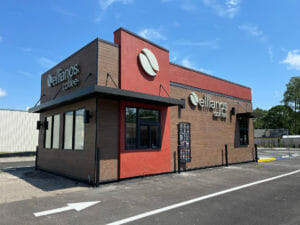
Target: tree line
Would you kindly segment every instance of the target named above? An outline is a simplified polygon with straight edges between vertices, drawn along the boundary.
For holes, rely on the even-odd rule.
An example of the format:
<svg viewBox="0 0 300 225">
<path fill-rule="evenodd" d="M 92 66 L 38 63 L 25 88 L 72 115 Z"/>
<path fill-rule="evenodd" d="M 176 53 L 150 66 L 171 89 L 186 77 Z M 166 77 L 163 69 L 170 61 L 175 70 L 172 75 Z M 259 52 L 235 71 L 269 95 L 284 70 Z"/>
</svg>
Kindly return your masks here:
<svg viewBox="0 0 300 225">
<path fill-rule="evenodd" d="M 289 130 L 289 134 L 300 134 L 300 76 L 296 76 L 291 78 L 288 84 L 286 84 L 286 90 L 284 93 L 282 101 L 281 100 L 282 105 L 277 105 L 273 107 L 268 110 L 264 110 L 257 107 L 254 111 L 256 115 L 258 117 L 254 119 L 254 129 L 275 129 L 284 128 Z"/>
</svg>

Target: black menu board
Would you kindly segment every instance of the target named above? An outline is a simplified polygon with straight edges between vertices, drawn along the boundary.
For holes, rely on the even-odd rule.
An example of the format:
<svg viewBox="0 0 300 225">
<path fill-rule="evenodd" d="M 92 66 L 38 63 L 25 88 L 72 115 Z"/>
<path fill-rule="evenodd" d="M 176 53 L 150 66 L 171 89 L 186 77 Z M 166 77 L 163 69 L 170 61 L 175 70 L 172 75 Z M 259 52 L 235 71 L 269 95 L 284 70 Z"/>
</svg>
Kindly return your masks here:
<svg viewBox="0 0 300 225">
<path fill-rule="evenodd" d="M 182 122 L 178 124 L 178 148 L 180 160 L 180 162 L 191 162 L 191 144 L 190 137 L 191 139 L 190 130 L 190 123 L 186 123 Z"/>
</svg>

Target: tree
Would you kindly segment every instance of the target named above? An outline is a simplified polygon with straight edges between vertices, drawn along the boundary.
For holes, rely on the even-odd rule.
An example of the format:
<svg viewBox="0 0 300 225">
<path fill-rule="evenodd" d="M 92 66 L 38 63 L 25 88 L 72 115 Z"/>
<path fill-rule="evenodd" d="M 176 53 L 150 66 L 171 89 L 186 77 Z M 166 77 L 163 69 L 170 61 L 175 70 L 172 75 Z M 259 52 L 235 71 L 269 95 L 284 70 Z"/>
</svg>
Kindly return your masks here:
<svg viewBox="0 0 300 225">
<path fill-rule="evenodd" d="M 258 108 L 256 108 L 256 109 L 252 111 L 256 114 L 257 118 L 254 118 L 253 122 L 254 126 L 254 129 L 264 129 L 266 128 L 266 124 L 264 120 L 264 118 L 267 114 L 268 112 L 269 111 Z"/>
<path fill-rule="evenodd" d="M 265 128 L 270 129 L 278 129 L 283 128 L 291 130 L 292 126 L 292 119 L 293 111 L 289 106 L 285 105 L 278 105 L 273 107 L 272 107 L 263 118 Z"/>
<path fill-rule="evenodd" d="M 284 94 L 284 98 L 283 101 L 286 106 L 291 106 L 292 109 L 293 107 L 294 112 L 292 116 L 294 119 L 294 126 L 292 130 L 290 131 L 294 134 L 300 133 L 300 123 L 299 119 L 300 103 L 300 76 L 296 76 L 298 77 L 292 77 L 289 82 L 290 83 L 286 84 L 286 88 L 287 88 Z"/>
</svg>

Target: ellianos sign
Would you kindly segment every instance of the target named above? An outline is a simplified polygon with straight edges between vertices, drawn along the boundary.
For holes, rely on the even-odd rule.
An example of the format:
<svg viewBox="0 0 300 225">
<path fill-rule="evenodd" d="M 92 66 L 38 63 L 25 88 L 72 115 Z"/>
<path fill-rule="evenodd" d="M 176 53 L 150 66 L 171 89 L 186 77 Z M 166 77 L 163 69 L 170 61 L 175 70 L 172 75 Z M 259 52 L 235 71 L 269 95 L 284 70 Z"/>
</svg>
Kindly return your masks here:
<svg viewBox="0 0 300 225">
<path fill-rule="evenodd" d="M 215 117 L 227 118 L 227 103 L 215 101 L 211 100 L 211 99 L 208 95 L 204 95 L 203 98 L 198 98 L 197 94 L 193 92 L 191 92 L 189 96 L 189 99 L 192 105 L 196 106 L 198 105 L 202 108 L 208 108 L 214 110 L 213 115 Z"/>
<path fill-rule="evenodd" d="M 155 56 L 149 49 L 145 48 L 143 49 L 142 50 L 140 54 L 139 52 L 139 61 L 142 67 L 147 74 L 151 76 L 156 76 L 156 74 L 159 70 L 159 66 L 157 60 Z"/>
<path fill-rule="evenodd" d="M 79 83 L 79 79 L 77 78 L 73 79 L 73 75 L 74 76 L 80 73 L 79 65 L 78 64 L 74 64 L 74 65 L 69 67 L 69 68 L 62 70 L 64 69 L 57 69 L 55 74 L 54 75 L 50 74 L 48 75 L 47 80 L 48 87 L 53 87 L 65 81 L 67 81 L 62 85 L 63 90 L 66 90 L 73 87 L 78 85 Z"/>
</svg>

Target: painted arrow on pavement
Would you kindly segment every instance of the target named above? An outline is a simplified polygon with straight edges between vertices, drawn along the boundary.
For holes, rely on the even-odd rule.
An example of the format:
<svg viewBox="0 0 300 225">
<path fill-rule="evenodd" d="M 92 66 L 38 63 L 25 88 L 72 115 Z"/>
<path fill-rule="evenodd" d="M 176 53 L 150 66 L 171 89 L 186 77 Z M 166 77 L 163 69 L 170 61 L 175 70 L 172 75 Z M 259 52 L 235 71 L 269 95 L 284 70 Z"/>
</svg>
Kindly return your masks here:
<svg viewBox="0 0 300 225">
<path fill-rule="evenodd" d="M 62 212 L 70 210 L 73 210 L 80 211 L 87 208 L 92 206 L 100 202 L 101 201 L 94 201 L 90 202 L 86 202 L 72 203 L 68 203 L 67 206 L 50 210 L 40 212 L 32 213 L 37 217 L 53 214 Z"/>
</svg>

